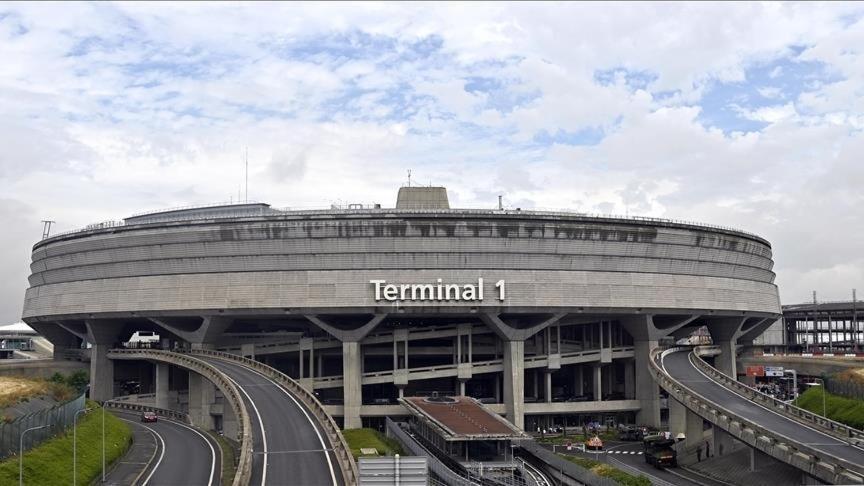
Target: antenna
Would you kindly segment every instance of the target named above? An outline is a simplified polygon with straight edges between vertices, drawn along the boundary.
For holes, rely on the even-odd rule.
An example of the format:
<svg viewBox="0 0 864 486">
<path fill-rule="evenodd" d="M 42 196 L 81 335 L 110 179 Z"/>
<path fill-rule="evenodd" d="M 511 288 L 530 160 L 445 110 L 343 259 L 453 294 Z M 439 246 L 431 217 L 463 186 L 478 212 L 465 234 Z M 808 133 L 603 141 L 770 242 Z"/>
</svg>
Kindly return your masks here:
<svg viewBox="0 0 864 486">
<path fill-rule="evenodd" d="M 248 203 L 248 146 L 246 147 L 245 156 L 245 202 Z"/>
<path fill-rule="evenodd" d="M 51 225 L 55 223 L 57 221 L 49 220 L 42 220 L 43 226 L 43 230 L 42 239 L 47 239 L 50 233 Z"/>
<path fill-rule="evenodd" d="M 408 187 L 411 187 L 411 169 L 408 169 L 407 173 L 408 177 Z"/>
</svg>

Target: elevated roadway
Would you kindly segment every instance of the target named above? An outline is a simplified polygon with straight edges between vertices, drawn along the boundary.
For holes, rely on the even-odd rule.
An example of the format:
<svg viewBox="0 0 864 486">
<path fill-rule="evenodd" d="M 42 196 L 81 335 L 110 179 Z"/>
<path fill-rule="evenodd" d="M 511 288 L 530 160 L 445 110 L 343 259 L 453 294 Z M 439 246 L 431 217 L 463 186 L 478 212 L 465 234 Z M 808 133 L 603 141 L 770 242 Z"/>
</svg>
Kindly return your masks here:
<svg viewBox="0 0 864 486">
<path fill-rule="evenodd" d="M 286 390 L 262 374 L 239 364 L 232 363 L 215 358 L 204 359 L 227 375 L 239 389 L 247 404 L 252 422 L 253 444 L 253 471 L 250 485 L 302 485 L 341 486 L 345 484 L 336 458 L 326 436 L 308 409 Z"/>
<path fill-rule="evenodd" d="M 689 348 L 674 348 L 662 352 L 655 350 L 651 363 L 652 373 L 660 385 L 690 410 L 736 438 L 777 459 L 792 465 L 815 477 L 834 484 L 864 484 L 864 449 L 858 445 L 863 437 L 859 432 L 766 396 L 727 377 L 709 366 Z"/>
<path fill-rule="evenodd" d="M 160 350 L 114 349 L 107 355 L 112 359 L 132 359 L 165 362 L 198 372 L 222 390 L 242 424 L 241 462 L 234 484 L 259 486 L 278 485 L 350 486 L 356 484 L 356 465 L 351 457 L 344 439 L 330 416 L 326 414 L 317 399 L 290 378 L 270 367 L 242 357 L 216 351 L 202 350 L 180 353 Z"/>
</svg>

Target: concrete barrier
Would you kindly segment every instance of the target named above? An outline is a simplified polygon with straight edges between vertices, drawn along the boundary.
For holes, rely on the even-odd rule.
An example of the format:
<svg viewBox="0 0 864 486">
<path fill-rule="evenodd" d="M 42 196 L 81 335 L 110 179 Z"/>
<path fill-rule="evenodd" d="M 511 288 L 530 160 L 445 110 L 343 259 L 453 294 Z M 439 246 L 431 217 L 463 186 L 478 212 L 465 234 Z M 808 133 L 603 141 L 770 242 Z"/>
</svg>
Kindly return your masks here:
<svg viewBox="0 0 864 486">
<path fill-rule="evenodd" d="M 282 387 L 305 404 L 323 427 L 334 452 L 345 482 L 345 486 L 354 486 L 358 484 L 358 472 L 356 463 L 339 428 L 320 402 L 314 395 L 296 381 L 283 373 L 265 364 L 242 356 L 220 351 L 201 349 L 187 350 L 187 354 L 206 356 L 241 364 L 246 367 L 257 370 Z"/>
<path fill-rule="evenodd" d="M 218 387 L 229 402 L 235 414 L 240 420 L 241 427 L 240 434 L 240 456 L 232 486 L 248 486 L 251 479 L 252 467 L 252 450 L 251 419 L 239 391 L 232 381 L 226 375 L 210 364 L 198 358 L 187 354 L 168 351 L 148 349 L 113 349 L 108 352 L 108 359 L 139 360 L 156 361 L 170 364 L 199 373 Z"/>
<path fill-rule="evenodd" d="M 830 455 L 765 428 L 738 415 L 723 406 L 709 401 L 684 384 L 675 380 L 665 372 L 657 361 L 667 354 L 692 349 L 688 347 L 675 347 L 666 349 L 659 348 L 652 350 L 649 369 L 655 381 L 684 406 L 744 443 L 781 461 L 794 466 L 811 475 L 832 484 L 864 484 L 864 465 L 855 464 Z"/>
</svg>

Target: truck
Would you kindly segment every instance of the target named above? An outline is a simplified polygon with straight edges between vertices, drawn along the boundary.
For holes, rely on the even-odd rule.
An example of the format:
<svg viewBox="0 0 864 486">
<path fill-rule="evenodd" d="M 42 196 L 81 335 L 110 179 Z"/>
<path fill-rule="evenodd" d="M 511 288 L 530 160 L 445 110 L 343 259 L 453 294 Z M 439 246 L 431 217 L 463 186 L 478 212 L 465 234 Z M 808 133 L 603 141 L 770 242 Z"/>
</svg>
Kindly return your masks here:
<svg viewBox="0 0 864 486">
<path fill-rule="evenodd" d="M 643 437 L 643 447 L 645 462 L 657 468 L 670 467 L 677 467 L 677 453 L 674 448 L 675 440 L 666 433 L 661 433 Z"/>
</svg>

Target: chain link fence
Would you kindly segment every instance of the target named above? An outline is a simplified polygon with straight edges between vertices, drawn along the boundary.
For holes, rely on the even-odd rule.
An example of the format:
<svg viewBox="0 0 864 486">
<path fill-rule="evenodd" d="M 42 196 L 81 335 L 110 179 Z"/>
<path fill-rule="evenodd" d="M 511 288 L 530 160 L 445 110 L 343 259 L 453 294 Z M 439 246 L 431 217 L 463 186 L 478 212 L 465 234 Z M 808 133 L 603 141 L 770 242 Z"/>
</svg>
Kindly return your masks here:
<svg viewBox="0 0 864 486">
<path fill-rule="evenodd" d="M 85 408 L 85 397 L 83 393 L 78 397 L 60 405 L 38 411 L 19 417 L 13 421 L 0 423 L 0 459 L 19 454 L 21 434 L 28 429 L 33 427 L 48 426 L 41 429 L 31 431 L 26 434 L 23 445 L 25 451 L 45 440 L 60 434 L 72 426 L 75 413 Z"/>
<path fill-rule="evenodd" d="M 829 393 L 853 399 L 864 400 L 864 383 L 848 378 L 844 378 L 841 376 L 834 375 L 830 376 L 824 377 L 826 387 Z"/>
</svg>

